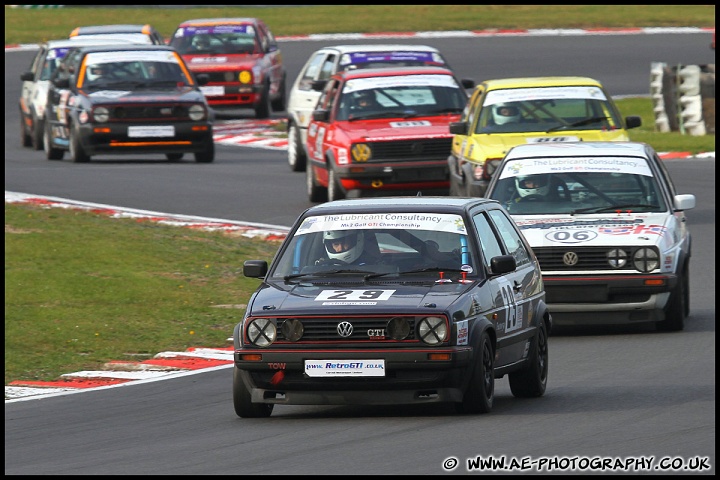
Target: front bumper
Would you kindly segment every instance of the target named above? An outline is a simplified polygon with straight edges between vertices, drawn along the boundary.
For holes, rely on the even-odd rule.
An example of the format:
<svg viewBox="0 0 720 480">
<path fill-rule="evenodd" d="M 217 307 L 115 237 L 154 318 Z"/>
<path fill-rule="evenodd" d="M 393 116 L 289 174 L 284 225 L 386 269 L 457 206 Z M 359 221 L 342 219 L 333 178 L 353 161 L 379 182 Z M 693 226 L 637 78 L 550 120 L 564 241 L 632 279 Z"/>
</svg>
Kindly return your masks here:
<svg viewBox="0 0 720 480">
<path fill-rule="evenodd" d="M 262 86 L 255 85 L 235 84 L 217 84 L 219 85 L 208 84 L 201 88 L 209 105 L 215 108 L 222 107 L 252 107 L 260 103 L 262 96 Z"/>
<path fill-rule="evenodd" d="M 175 135 L 166 137 L 129 137 L 127 127 L 140 125 L 136 124 L 102 124 L 92 125 L 88 124 L 80 126 L 80 142 L 88 155 L 107 154 L 116 154 L 187 153 L 204 152 L 212 146 L 213 140 L 212 125 L 207 123 L 189 122 L 172 124 Z M 98 128 L 102 129 L 102 132 L 97 132 Z"/>
<path fill-rule="evenodd" d="M 348 191 L 355 190 L 371 191 L 376 190 L 407 190 L 428 189 L 447 190 L 449 186 L 447 163 L 434 160 L 425 162 L 421 161 L 416 161 L 404 163 L 383 163 L 363 165 L 354 164 L 350 167 L 336 167 L 336 173 L 344 190 Z"/>
<path fill-rule="evenodd" d="M 351 404 L 380 405 L 449 402 L 461 401 L 467 380 L 471 372 L 472 348 L 465 346 L 439 348 L 385 349 L 323 350 L 235 350 L 235 366 L 239 369 L 246 387 L 250 390 L 253 402 L 289 404 Z M 379 359 L 385 360 L 385 375 L 381 377 L 309 377 L 304 370 L 304 360 L 370 361 Z M 450 360 L 428 360 L 429 353 L 450 353 Z M 241 360 L 244 353 L 261 354 L 263 360 L 254 362 Z"/>
<path fill-rule="evenodd" d="M 676 275 L 634 275 L 556 276 L 543 274 L 546 297 L 546 303 L 555 323 L 559 325 L 604 325 L 659 321 L 664 320 L 664 310 L 669 300 L 671 293 L 676 287 L 679 280 Z M 648 285 L 647 281 L 662 281 L 662 285 Z"/>
</svg>

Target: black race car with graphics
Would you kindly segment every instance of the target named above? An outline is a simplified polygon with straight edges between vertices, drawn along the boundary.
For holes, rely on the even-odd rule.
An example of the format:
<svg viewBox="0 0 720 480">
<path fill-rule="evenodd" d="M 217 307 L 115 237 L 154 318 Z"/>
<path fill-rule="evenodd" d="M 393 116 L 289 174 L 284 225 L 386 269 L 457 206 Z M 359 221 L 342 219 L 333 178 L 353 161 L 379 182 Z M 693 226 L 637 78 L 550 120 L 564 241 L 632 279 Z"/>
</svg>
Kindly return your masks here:
<svg viewBox="0 0 720 480">
<path fill-rule="evenodd" d="M 298 218 L 269 267 L 266 260 L 246 260 L 243 267 L 244 276 L 263 280 L 249 301 L 243 320 L 235 327 L 233 395 L 235 412 L 240 417 L 270 417 L 275 405 L 300 405 L 360 404 L 369 405 L 451 403 L 462 413 L 487 413 L 493 408 L 495 379 L 508 375 L 511 391 L 515 397 L 538 397 L 545 393 L 548 371 L 548 338 L 553 322 L 544 302 L 545 292 L 537 258 L 505 210 L 495 201 L 477 198 L 418 197 L 384 197 L 334 201 L 311 207 Z"/>
<path fill-rule="evenodd" d="M 163 45 L 126 45 L 80 47 L 70 50 L 51 77 L 47 100 L 44 145 L 48 160 L 61 160 L 67 150 L 74 162 L 89 162 L 94 155 L 124 155 L 161 154 L 171 161 L 180 161 L 185 153 L 193 153 L 197 163 L 209 163 L 214 161 L 213 114 L 198 86 L 208 82 L 205 76 L 193 76 L 178 53 L 171 47 Z"/>
</svg>

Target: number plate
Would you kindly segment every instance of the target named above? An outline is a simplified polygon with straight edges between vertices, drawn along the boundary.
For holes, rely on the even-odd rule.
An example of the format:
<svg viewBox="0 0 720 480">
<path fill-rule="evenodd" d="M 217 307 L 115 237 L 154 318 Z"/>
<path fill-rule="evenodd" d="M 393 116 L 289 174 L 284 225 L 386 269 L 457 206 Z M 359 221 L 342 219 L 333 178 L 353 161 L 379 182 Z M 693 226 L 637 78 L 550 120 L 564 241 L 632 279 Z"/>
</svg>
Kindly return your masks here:
<svg viewBox="0 0 720 480">
<path fill-rule="evenodd" d="M 175 137 L 175 130 L 174 126 L 146 126 L 140 127 L 136 126 L 132 126 L 128 128 L 128 137 L 133 138 L 160 137 Z"/>
<path fill-rule="evenodd" d="M 221 96 L 225 94 L 225 88 L 222 86 L 201 86 L 200 89 L 205 96 Z"/>
<path fill-rule="evenodd" d="M 385 364 L 383 359 L 377 360 L 305 360 L 305 373 L 310 377 L 381 377 L 385 376 Z"/>
</svg>

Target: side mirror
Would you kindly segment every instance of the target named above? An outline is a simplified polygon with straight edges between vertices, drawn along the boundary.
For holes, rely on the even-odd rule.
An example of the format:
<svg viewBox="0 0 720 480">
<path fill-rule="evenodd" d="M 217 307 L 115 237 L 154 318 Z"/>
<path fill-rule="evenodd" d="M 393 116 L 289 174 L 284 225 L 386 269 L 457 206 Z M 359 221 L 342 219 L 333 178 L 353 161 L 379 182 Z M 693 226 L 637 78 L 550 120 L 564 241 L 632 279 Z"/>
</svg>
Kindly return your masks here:
<svg viewBox="0 0 720 480">
<path fill-rule="evenodd" d="M 628 129 L 630 129 L 640 127 L 642 123 L 642 120 L 640 116 L 627 116 L 625 120 L 627 130 Z"/>
<path fill-rule="evenodd" d="M 329 118 L 329 111 L 324 109 L 319 109 L 321 110 L 314 110 L 312 113 L 312 117 L 314 121 L 327 122 Z"/>
<path fill-rule="evenodd" d="M 268 269 L 268 265 L 267 261 L 263 260 L 246 260 L 243 265 L 243 274 L 245 277 L 256 278 L 264 278 L 267 274 Z"/>
<path fill-rule="evenodd" d="M 690 194 L 683 194 L 679 195 L 675 195 L 674 200 L 674 204 L 675 210 L 680 211 L 689 210 L 694 208 L 696 204 L 696 199 L 694 195 Z"/>
<path fill-rule="evenodd" d="M 475 83 L 474 80 L 470 79 L 462 79 L 461 82 L 462 86 L 466 89 L 471 89 L 475 87 Z"/>
<path fill-rule="evenodd" d="M 52 80 L 53 85 L 58 88 L 61 89 L 68 89 L 70 86 L 70 79 L 66 77 L 62 78 L 56 78 Z"/>
<path fill-rule="evenodd" d="M 207 74 L 202 73 L 200 74 L 196 74 L 195 76 L 197 83 L 201 86 L 206 85 L 209 81 L 209 75 Z"/>
<path fill-rule="evenodd" d="M 327 83 L 327 80 L 316 80 L 311 83 L 311 89 L 315 91 L 322 92 L 325 87 Z"/>
<path fill-rule="evenodd" d="M 33 81 L 34 79 L 34 73 L 31 71 L 25 71 L 27 72 L 23 72 L 20 76 L 21 81 Z"/>
<path fill-rule="evenodd" d="M 515 259 L 512 255 L 500 255 L 492 258 L 490 263 L 491 271 L 492 275 L 499 275 L 515 271 L 517 266 Z"/>
<path fill-rule="evenodd" d="M 449 129 L 450 133 L 457 135 L 467 135 L 468 131 L 468 122 L 451 122 L 449 125 Z"/>
</svg>

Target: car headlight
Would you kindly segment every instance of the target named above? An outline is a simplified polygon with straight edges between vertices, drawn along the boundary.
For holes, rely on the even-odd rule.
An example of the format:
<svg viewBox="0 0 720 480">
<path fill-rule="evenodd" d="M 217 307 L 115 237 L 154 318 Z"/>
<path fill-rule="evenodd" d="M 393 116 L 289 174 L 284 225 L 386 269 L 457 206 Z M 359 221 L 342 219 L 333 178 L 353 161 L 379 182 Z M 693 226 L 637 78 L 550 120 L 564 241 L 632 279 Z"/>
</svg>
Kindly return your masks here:
<svg viewBox="0 0 720 480">
<path fill-rule="evenodd" d="M 417 333 L 420 339 L 425 343 L 429 345 L 437 345 L 443 342 L 446 338 L 448 329 L 446 321 L 443 318 L 435 316 L 423 317 L 418 324 L 417 329 Z"/>
<path fill-rule="evenodd" d="M 251 321 L 247 328 L 247 335 L 250 342 L 259 347 L 268 347 L 277 339 L 277 329 L 274 323 L 269 318 L 258 318 Z"/>
<path fill-rule="evenodd" d="M 204 119 L 206 115 L 206 111 L 204 107 L 196 104 L 191 106 L 188 113 L 191 120 L 198 121 Z"/>
<path fill-rule="evenodd" d="M 628 258 L 627 254 L 624 250 L 620 249 L 613 249 L 608 252 L 607 256 L 607 260 L 609 264 L 612 268 L 621 268 L 625 266 L 627 262 Z"/>
<path fill-rule="evenodd" d="M 639 271 L 645 273 L 650 272 L 659 267 L 659 256 L 655 249 L 644 247 L 638 249 L 633 256 L 633 266 Z"/>
<path fill-rule="evenodd" d="M 286 319 L 281 326 L 281 330 L 283 337 L 285 340 L 294 342 L 299 341 L 302 337 L 304 333 L 304 327 L 301 321 L 297 319 Z"/>
<path fill-rule="evenodd" d="M 409 336 L 410 332 L 410 325 L 406 318 L 400 317 L 396 317 L 391 319 L 388 323 L 386 328 L 388 336 L 394 340 L 400 341 L 405 339 Z"/>
<path fill-rule="evenodd" d="M 96 107 L 93 111 L 93 118 L 95 122 L 99 123 L 103 123 L 108 122 L 110 113 L 107 107 Z"/>
</svg>

